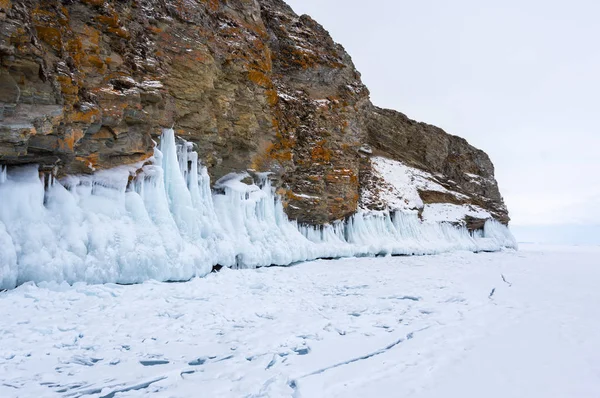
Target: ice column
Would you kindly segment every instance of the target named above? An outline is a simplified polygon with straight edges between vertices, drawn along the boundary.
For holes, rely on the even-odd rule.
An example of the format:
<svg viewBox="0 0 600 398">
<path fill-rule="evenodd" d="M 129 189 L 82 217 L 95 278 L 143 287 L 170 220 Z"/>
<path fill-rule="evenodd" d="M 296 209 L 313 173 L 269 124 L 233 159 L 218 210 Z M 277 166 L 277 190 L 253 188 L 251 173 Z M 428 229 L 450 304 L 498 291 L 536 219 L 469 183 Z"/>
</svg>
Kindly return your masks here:
<svg viewBox="0 0 600 398">
<path fill-rule="evenodd" d="M 272 265 L 285 265 L 318 258 L 377 255 L 433 254 L 450 250 L 490 251 L 517 246 L 507 227 L 493 220 L 487 221 L 482 232 L 469 233 L 464 226 L 422 222 L 415 213 L 359 211 L 346 220 L 320 226 L 299 225 L 287 218 L 280 200 L 275 194 L 267 174 L 254 174 L 255 183 L 246 183 L 249 173 L 232 173 L 218 180 L 213 193 L 207 170 L 200 165 L 192 144 L 175 138 L 173 129 L 164 129 L 160 144 L 149 161 L 96 172 L 90 175 L 70 176 L 57 182 L 52 176 L 40 175 L 37 166 L 13 167 L 0 166 L 0 289 L 10 288 L 27 281 L 138 283 L 147 280 L 183 280 L 207 274 L 215 264 L 231 267 L 247 268 Z"/>
</svg>

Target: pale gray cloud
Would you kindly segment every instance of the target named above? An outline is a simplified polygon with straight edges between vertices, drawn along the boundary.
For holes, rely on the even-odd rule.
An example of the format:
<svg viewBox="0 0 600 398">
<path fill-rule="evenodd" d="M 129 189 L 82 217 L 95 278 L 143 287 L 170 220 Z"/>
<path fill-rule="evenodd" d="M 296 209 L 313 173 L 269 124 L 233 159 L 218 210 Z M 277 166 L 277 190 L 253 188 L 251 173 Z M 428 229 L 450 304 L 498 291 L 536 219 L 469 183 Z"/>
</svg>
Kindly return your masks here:
<svg viewBox="0 0 600 398">
<path fill-rule="evenodd" d="M 593 0 L 556 1 L 532 0 L 508 0 L 501 2 L 427 0 L 419 1 L 373 0 L 368 2 L 353 0 L 287 0 L 296 12 L 309 14 L 327 28 L 335 40 L 343 44 L 352 57 L 370 90 L 374 104 L 399 110 L 413 118 L 435 124 L 454 134 L 462 136 L 488 153 L 496 165 L 497 176 L 515 224 L 540 224 L 573 222 L 600 223 L 600 214 L 596 209 L 600 195 L 600 55 L 598 40 L 600 36 L 600 2 Z"/>
</svg>

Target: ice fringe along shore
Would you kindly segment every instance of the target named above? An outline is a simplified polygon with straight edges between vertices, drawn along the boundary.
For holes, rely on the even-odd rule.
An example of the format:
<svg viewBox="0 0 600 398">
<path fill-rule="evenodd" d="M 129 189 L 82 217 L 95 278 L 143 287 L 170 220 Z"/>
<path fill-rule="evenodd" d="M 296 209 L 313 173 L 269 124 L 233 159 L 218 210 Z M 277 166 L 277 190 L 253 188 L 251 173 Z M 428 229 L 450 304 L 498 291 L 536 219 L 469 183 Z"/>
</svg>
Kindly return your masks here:
<svg viewBox="0 0 600 398">
<path fill-rule="evenodd" d="M 85 282 L 92 283 L 136 283 L 151 279 L 163 281 L 180 281 L 207 274 L 217 264 L 228 267 L 249 268 L 272 265 L 286 265 L 306 260 L 355 256 L 434 254 L 453 250 L 490 251 L 516 247 L 515 240 L 507 227 L 493 220 L 487 221 L 483 230 L 471 233 L 466 228 L 444 223 L 421 222 L 415 212 L 359 212 L 345 221 L 323 226 L 305 226 L 289 220 L 266 175 L 259 174 L 255 185 L 242 183 L 247 174 L 231 174 L 218 180 L 212 193 L 207 169 L 198 165 L 198 156 L 190 143 L 177 144 L 172 129 L 165 129 L 151 164 L 138 164 L 95 172 L 91 175 L 70 176 L 60 181 L 48 176 L 40 177 L 37 165 L 8 170 L 0 165 L 0 289 L 12 288 L 27 281 Z"/>
</svg>

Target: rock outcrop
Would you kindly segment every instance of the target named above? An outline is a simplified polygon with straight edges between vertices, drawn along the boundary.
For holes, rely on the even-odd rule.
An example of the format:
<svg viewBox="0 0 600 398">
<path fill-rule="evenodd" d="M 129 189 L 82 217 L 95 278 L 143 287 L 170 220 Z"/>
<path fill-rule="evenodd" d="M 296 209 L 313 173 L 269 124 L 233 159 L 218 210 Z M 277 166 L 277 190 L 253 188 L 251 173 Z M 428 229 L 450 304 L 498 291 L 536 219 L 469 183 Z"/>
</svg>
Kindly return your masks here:
<svg viewBox="0 0 600 398">
<path fill-rule="evenodd" d="M 496 219 L 508 225 L 509 220 L 508 213 L 494 176 L 494 166 L 486 153 L 472 146 L 463 138 L 448 134 L 438 127 L 412 120 L 400 112 L 373 107 L 367 114 L 368 142 L 376 152 L 391 159 L 399 160 L 408 166 L 427 171 L 433 175 L 432 180 L 440 184 L 448 190 L 460 194 L 454 195 L 438 190 L 420 190 L 419 193 L 424 204 L 448 203 L 460 205 L 473 205 L 486 210 Z M 473 220 L 468 218 L 465 220 L 474 230 L 482 225 L 481 220 Z"/>
<path fill-rule="evenodd" d="M 436 127 L 412 121 L 400 113 L 373 106 L 348 53 L 310 16 L 298 16 L 282 0 L 137 0 L 115 1 L 91 0 L 0 0 L 0 164 L 11 166 L 35 163 L 59 177 L 70 174 L 83 174 L 149 159 L 163 127 L 174 127 L 178 135 L 193 143 L 214 181 L 230 172 L 243 171 L 270 172 L 290 218 L 306 224 L 320 224 L 351 216 L 358 208 L 381 209 L 392 205 L 381 192 L 391 184 L 374 166 L 380 156 L 425 173 L 420 176 L 429 182 L 416 187 L 421 200 L 407 206 L 426 214 L 426 205 L 449 204 L 478 210 L 462 217 L 473 230 L 482 226 L 486 214 L 508 224 L 509 218 L 493 174 L 493 166 L 487 155 L 458 137 L 452 136 Z"/>
</svg>

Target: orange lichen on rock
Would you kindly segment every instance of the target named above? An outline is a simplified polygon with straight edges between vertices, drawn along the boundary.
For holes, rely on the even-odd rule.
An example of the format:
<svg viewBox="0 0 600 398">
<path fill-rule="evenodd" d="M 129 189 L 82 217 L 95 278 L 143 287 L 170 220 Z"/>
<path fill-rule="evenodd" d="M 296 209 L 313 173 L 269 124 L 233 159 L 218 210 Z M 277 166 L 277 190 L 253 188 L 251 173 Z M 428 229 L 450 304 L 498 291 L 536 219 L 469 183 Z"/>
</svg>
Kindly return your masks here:
<svg viewBox="0 0 600 398">
<path fill-rule="evenodd" d="M 120 37 L 125 39 L 129 39 L 131 36 L 129 32 L 124 28 L 120 27 L 114 28 L 111 27 L 107 29 L 107 31 L 116 35 Z"/>
<path fill-rule="evenodd" d="M 318 66 L 316 65 L 326 66 L 331 68 L 340 69 L 345 67 L 344 64 L 334 60 L 337 57 L 333 55 L 322 54 L 311 50 L 306 50 L 302 48 L 289 46 L 281 50 L 280 56 L 278 57 L 283 66 L 288 67 L 293 67 L 291 66 L 299 67 L 306 70 Z"/>
<path fill-rule="evenodd" d="M 66 95 L 77 95 L 79 88 L 72 79 L 68 76 L 62 75 L 60 75 L 56 77 L 56 79 L 60 84 L 61 88 L 61 92 Z"/>
<path fill-rule="evenodd" d="M 109 27 L 115 28 L 119 27 L 119 18 L 117 13 L 113 11 L 110 15 L 98 15 L 96 18 L 98 22 Z"/>
<path fill-rule="evenodd" d="M 30 45 L 30 37 L 27 31 L 22 27 L 17 27 L 11 36 L 10 41 L 15 47 L 21 51 L 23 47 L 26 47 L 29 43 Z"/>
<path fill-rule="evenodd" d="M 83 111 L 81 110 L 75 110 L 69 114 L 70 120 L 71 122 L 80 123 L 84 123 L 89 124 L 98 122 L 101 118 L 101 114 L 99 108 L 91 108 Z"/>
<path fill-rule="evenodd" d="M 98 132 L 97 132 L 92 135 L 93 140 L 103 140 L 110 139 L 114 138 L 115 134 L 110 130 L 107 128 L 102 127 Z"/>
<path fill-rule="evenodd" d="M 267 99 L 267 103 L 272 107 L 276 106 L 279 100 L 278 94 L 276 90 L 272 89 L 268 89 L 270 90 L 266 90 L 265 94 Z M 275 122 L 273 123 L 274 127 L 277 127 L 279 123 L 278 124 L 278 120 L 275 124 Z"/>
<path fill-rule="evenodd" d="M 83 138 L 84 134 L 82 129 L 78 129 L 74 128 L 76 129 L 72 129 L 67 133 L 66 133 L 64 137 L 58 140 L 57 147 L 58 150 L 69 152 L 73 152 L 75 144 L 82 138 Z"/>
<path fill-rule="evenodd" d="M 77 156 L 75 159 L 76 161 L 81 163 L 86 167 L 91 170 L 93 170 L 97 168 L 99 163 L 99 156 L 96 152 L 86 156 Z"/>
<path fill-rule="evenodd" d="M 106 70 L 106 65 L 103 59 L 102 60 L 99 56 L 93 55 L 89 55 L 89 56 L 85 58 L 85 60 L 84 65 L 88 66 L 92 66 L 96 68 L 100 73 L 104 73 Z"/>
<path fill-rule="evenodd" d="M 84 25 L 82 33 L 85 39 L 84 42 L 87 42 L 86 49 L 87 50 L 95 53 L 99 52 L 99 47 L 101 36 L 101 32 L 98 30 L 88 25 Z"/>
<path fill-rule="evenodd" d="M 255 156 L 252 162 L 251 168 L 258 170 L 266 170 L 270 168 L 271 163 L 276 162 L 288 162 L 292 160 L 293 156 L 291 149 L 282 148 L 282 144 L 278 142 L 276 143 L 269 143 L 265 151 Z"/>
<path fill-rule="evenodd" d="M 319 162 L 330 163 L 332 158 L 332 151 L 326 147 L 327 140 L 322 140 L 318 141 L 311 151 L 311 160 L 314 162 Z"/>
<path fill-rule="evenodd" d="M 127 39 L 131 38 L 129 31 L 123 27 L 122 28 L 120 21 L 119 16 L 114 10 L 110 10 L 110 15 L 100 15 L 96 17 L 96 20 L 102 24 L 105 28 L 107 32 L 114 34 L 122 38 Z"/>
<path fill-rule="evenodd" d="M 259 70 L 253 69 L 248 72 L 248 77 L 251 81 L 260 86 L 266 88 L 266 87 L 270 87 L 272 84 L 271 80 L 266 74 Z"/>
<path fill-rule="evenodd" d="M 101 6 L 104 4 L 104 0 L 81 0 L 83 3 L 88 4 L 94 6 Z"/>
<path fill-rule="evenodd" d="M 252 168 L 258 170 L 266 170 L 270 169 L 273 163 L 279 163 L 279 165 L 283 165 L 292 161 L 293 159 L 293 149 L 296 144 L 296 140 L 283 136 L 278 130 L 275 135 L 274 142 L 267 143 L 263 150 L 258 153 L 253 159 L 252 164 Z"/>
<path fill-rule="evenodd" d="M 81 61 L 83 54 L 83 46 L 81 40 L 78 38 L 73 38 L 75 39 L 68 40 L 66 44 L 65 48 L 77 66 L 81 65 Z"/>
<path fill-rule="evenodd" d="M 200 0 L 200 2 L 206 5 L 210 11 L 215 12 L 219 10 L 219 0 Z"/>
<path fill-rule="evenodd" d="M 35 28 L 38 36 L 41 40 L 47 44 L 56 51 L 60 51 L 62 47 L 62 35 L 60 29 L 55 27 L 50 26 L 46 26 L 36 25 Z"/>
<path fill-rule="evenodd" d="M 150 25 L 145 28 L 152 33 L 157 34 L 161 33 L 163 30 L 160 28 Z"/>
</svg>

